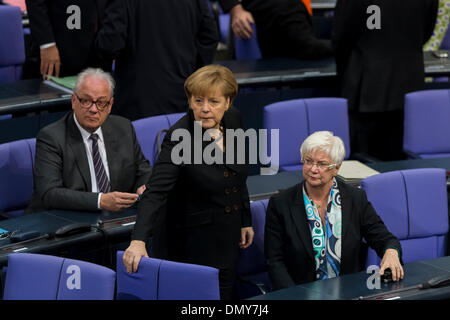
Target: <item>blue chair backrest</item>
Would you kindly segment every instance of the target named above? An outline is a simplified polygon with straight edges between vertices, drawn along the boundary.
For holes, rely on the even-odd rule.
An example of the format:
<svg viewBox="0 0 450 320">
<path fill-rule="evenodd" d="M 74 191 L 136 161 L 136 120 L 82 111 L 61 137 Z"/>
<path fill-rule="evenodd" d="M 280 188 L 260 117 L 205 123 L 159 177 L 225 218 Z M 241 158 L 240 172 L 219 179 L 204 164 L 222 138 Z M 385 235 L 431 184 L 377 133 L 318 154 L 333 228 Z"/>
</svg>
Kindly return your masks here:
<svg viewBox="0 0 450 320">
<path fill-rule="evenodd" d="M 259 47 L 256 28 L 254 24 L 251 24 L 253 31 L 252 35 L 251 35 L 250 39 L 241 39 L 234 35 L 235 54 L 236 60 L 242 60 L 261 59 L 262 55 Z"/>
<path fill-rule="evenodd" d="M 25 55 L 24 36 L 22 24 L 22 16 L 19 7 L 11 6 L 0 6 L 0 83 L 5 82 L 13 82 L 21 79 L 22 70 L 22 66 L 25 61 Z"/>
<path fill-rule="evenodd" d="M 266 291 L 271 291 L 272 287 L 265 262 L 264 249 L 264 232 L 266 213 L 268 203 L 268 199 L 263 200 L 252 201 L 250 206 L 252 217 L 252 225 L 255 233 L 252 245 L 246 249 L 241 250 L 238 262 L 238 280 L 236 288 L 238 299 L 243 299 L 262 294 L 260 288 Z"/>
<path fill-rule="evenodd" d="M 123 261 L 123 251 L 117 251 L 117 289 L 116 300 L 157 300 L 158 290 L 158 277 L 161 261 L 160 259 L 150 258 L 141 258 L 138 270 L 136 273 L 129 274 L 125 268 Z"/>
<path fill-rule="evenodd" d="M 438 90 L 426 90 L 409 93 L 405 95 L 404 128 L 403 149 L 411 154 L 415 157 L 424 158 L 450 157 L 450 128 L 449 124 L 450 120 L 450 90 L 446 89 Z"/>
<path fill-rule="evenodd" d="M 33 191 L 33 167 L 32 163 L 34 158 L 30 146 L 31 141 L 23 140 L 19 140 L 6 143 L 0 145 L 0 211 L 11 217 L 18 216 L 23 214 L 23 209 L 27 206 Z"/>
<path fill-rule="evenodd" d="M 52 256 L 39 254 L 17 253 L 13 253 L 8 256 L 8 266 L 6 277 L 4 295 L 4 300 L 112 300 L 114 296 L 116 275 L 114 271 L 105 267 L 82 261 L 68 259 Z"/>
<path fill-rule="evenodd" d="M 190 264 L 164 260 L 161 263 L 159 272 L 158 295 L 158 300 L 219 300 L 220 298 L 218 269 L 211 267 L 200 265 Z"/>
<path fill-rule="evenodd" d="M 141 257 L 137 273 L 128 274 L 123 263 L 123 251 L 117 251 L 117 299 L 124 300 L 213 300 L 220 299 L 218 273 L 218 269 L 200 265 L 190 264 L 152 258 Z"/>
<path fill-rule="evenodd" d="M 444 169 L 432 168 L 388 172 L 375 175 L 361 181 L 361 188 L 365 190 L 368 199 L 389 230 L 399 239 L 402 247 L 404 263 L 440 257 L 445 254 L 445 238 L 448 231 L 448 210 L 446 184 L 446 173 Z M 367 265 L 379 264 L 380 260 L 372 249 L 369 249 L 367 261 Z"/>
<path fill-rule="evenodd" d="M 301 167 L 300 147 L 304 140 L 311 134 L 315 132 L 324 130 L 332 132 L 343 140 L 346 150 L 345 160 L 350 157 L 350 146 L 349 129 L 347 107 L 347 100 L 340 98 L 312 98 L 310 99 L 300 99 L 288 100 L 266 105 L 264 108 L 264 128 L 269 130 L 274 129 L 279 129 L 279 167 L 280 171 L 286 171 L 299 170 Z M 269 154 L 271 154 L 271 135 L 268 133 L 268 146 Z"/>
<path fill-rule="evenodd" d="M 158 155 L 157 146 L 157 138 L 160 131 L 169 127 L 169 123 L 165 115 L 160 115 L 158 116 L 149 117 L 133 121 L 132 123 L 135 129 L 137 138 L 140 145 L 143 153 L 145 157 L 149 160 L 152 166 L 154 166 Z"/>
<path fill-rule="evenodd" d="M 158 142 L 162 143 L 165 135 L 165 131 L 178 121 L 186 113 L 177 113 L 173 114 L 161 115 L 139 119 L 132 122 L 135 129 L 137 138 L 141 148 L 144 155 L 150 162 L 153 166 L 156 162 L 158 155 Z"/>
</svg>

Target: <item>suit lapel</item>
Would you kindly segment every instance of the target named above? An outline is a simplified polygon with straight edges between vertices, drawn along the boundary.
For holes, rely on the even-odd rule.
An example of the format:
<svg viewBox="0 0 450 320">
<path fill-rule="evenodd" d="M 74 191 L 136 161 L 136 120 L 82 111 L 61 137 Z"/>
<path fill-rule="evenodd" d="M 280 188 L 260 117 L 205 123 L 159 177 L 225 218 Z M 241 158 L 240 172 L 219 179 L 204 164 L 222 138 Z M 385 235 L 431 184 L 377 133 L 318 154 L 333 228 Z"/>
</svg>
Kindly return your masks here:
<svg viewBox="0 0 450 320">
<path fill-rule="evenodd" d="M 117 160 L 115 159 L 119 159 L 120 153 L 120 146 L 118 142 L 115 138 L 114 132 L 110 125 L 109 119 L 107 118 L 101 127 L 103 135 L 105 146 L 109 171 L 111 191 L 117 190 L 118 179 L 118 175 L 120 171 Z"/>
<path fill-rule="evenodd" d="M 295 198 L 291 199 L 292 203 L 289 207 L 291 216 L 294 222 L 297 233 L 307 251 L 309 257 L 312 259 L 314 258 L 312 245 L 312 241 L 311 232 L 308 223 L 304 204 L 303 197 L 303 182 L 297 186 L 297 191 L 295 194 Z"/>
<path fill-rule="evenodd" d="M 341 266 L 340 268 L 342 272 L 344 266 L 347 261 L 353 261 L 352 257 L 347 257 L 345 247 L 349 247 L 347 243 L 348 239 L 348 232 L 351 221 L 352 204 L 352 200 L 350 196 L 347 192 L 346 185 L 345 187 L 344 183 L 338 182 L 339 190 L 341 197 L 341 201 L 342 227 L 341 250 Z"/>
<path fill-rule="evenodd" d="M 66 119 L 67 123 L 66 124 L 68 137 L 67 138 L 68 144 L 71 149 L 73 153 L 75 161 L 82 177 L 87 191 L 91 192 L 92 188 L 90 172 L 86 151 L 84 143 L 81 134 L 74 121 L 74 116 L 72 112 Z"/>
</svg>

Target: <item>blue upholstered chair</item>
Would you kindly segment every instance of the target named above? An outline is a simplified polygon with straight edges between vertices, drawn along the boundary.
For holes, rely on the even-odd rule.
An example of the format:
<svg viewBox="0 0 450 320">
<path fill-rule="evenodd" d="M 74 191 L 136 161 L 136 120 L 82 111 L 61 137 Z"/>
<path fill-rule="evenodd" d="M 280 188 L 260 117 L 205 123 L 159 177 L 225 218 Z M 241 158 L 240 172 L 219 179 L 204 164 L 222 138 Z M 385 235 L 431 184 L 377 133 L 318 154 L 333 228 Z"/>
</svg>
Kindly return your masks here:
<svg viewBox="0 0 450 320">
<path fill-rule="evenodd" d="M 3 217 L 15 217 L 23 214 L 23 210 L 27 206 L 33 191 L 33 168 L 32 164 L 33 158 L 29 143 L 25 140 L 17 140 L 0 145 L 0 211 Z"/>
<path fill-rule="evenodd" d="M 210 267 L 199 265 L 176 262 L 151 258 L 141 258 L 137 273 L 128 274 L 123 264 L 123 252 L 119 251 L 117 254 L 117 299 L 130 300 L 136 299 L 145 300 L 216 300 L 220 299 L 218 273 L 218 269 Z"/>
<path fill-rule="evenodd" d="M 153 167 L 157 159 L 158 154 L 157 145 L 158 134 L 161 130 L 169 128 L 169 123 L 167 117 L 164 115 L 157 116 L 149 117 L 133 121 L 132 123 L 135 129 L 137 138 L 141 148 L 144 155 L 150 162 Z"/>
<path fill-rule="evenodd" d="M 5 82 L 13 82 L 21 79 L 22 71 L 22 66 L 25 61 L 25 57 L 24 36 L 22 24 L 22 16 L 19 7 L 11 6 L 0 6 L 0 83 Z"/>
<path fill-rule="evenodd" d="M 116 300 L 157 300 L 158 290 L 158 277 L 161 260 L 152 258 L 142 258 L 139 265 L 138 272 L 130 274 L 127 272 L 123 263 L 123 251 L 117 251 L 117 270 L 116 268 L 117 275 L 117 289 Z"/>
<path fill-rule="evenodd" d="M 272 287 L 268 274 L 264 256 L 264 232 L 267 204 L 268 206 L 268 200 L 251 201 L 251 209 L 253 228 L 255 233 L 252 245 L 248 249 L 241 250 L 239 258 L 238 271 L 238 278 L 236 286 L 237 299 L 244 299 L 271 291 Z"/>
<path fill-rule="evenodd" d="M 169 127 L 173 126 L 176 122 L 186 114 L 187 113 L 184 112 L 180 113 L 166 114 L 166 116 L 169 122 Z"/>
<path fill-rule="evenodd" d="M 236 60 L 242 60 L 261 59 L 262 55 L 259 47 L 256 28 L 254 24 L 251 24 L 253 31 L 253 33 L 250 39 L 241 39 L 235 36 L 234 35 L 235 54 Z"/>
<path fill-rule="evenodd" d="M 410 158 L 429 158 L 450 157 L 450 128 L 449 124 L 450 120 L 450 90 L 446 89 L 439 90 L 426 90 L 409 93 L 405 95 L 404 126 L 403 148 Z"/>
<path fill-rule="evenodd" d="M 448 211 L 446 181 L 446 173 L 444 169 L 432 168 L 388 172 L 375 175 L 362 180 L 361 186 L 365 191 L 369 200 L 387 227 L 400 241 L 402 247 L 404 263 L 440 257 L 445 255 L 445 238 L 448 232 Z M 367 261 L 367 265 L 379 264 L 380 260 L 372 249 L 369 249 Z"/>
<path fill-rule="evenodd" d="M 116 276 L 114 271 L 99 265 L 87 262 L 40 254 L 15 253 L 8 255 L 8 267 L 6 275 L 4 294 L 3 298 L 6 300 L 112 300 L 114 297 L 115 283 Z"/>
<path fill-rule="evenodd" d="M 326 130 L 332 132 L 343 140 L 346 150 L 345 160 L 350 157 L 350 144 L 347 105 L 346 99 L 338 98 L 312 98 L 310 99 L 298 99 L 283 101 L 271 104 L 264 107 L 264 128 L 269 130 L 274 129 L 279 129 L 279 167 L 280 171 L 289 171 L 300 170 L 301 166 L 300 149 L 302 143 L 312 132 Z M 268 143 L 269 155 L 271 154 L 270 145 L 270 134 L 268 134 Z"/>
<path fill-rule="evenodd" d="M 159 273 L 158 300 L 219 300 L 220 298 L 218 269 L 206 266 L 163 260 L 161 263 Z"/>
</svg>

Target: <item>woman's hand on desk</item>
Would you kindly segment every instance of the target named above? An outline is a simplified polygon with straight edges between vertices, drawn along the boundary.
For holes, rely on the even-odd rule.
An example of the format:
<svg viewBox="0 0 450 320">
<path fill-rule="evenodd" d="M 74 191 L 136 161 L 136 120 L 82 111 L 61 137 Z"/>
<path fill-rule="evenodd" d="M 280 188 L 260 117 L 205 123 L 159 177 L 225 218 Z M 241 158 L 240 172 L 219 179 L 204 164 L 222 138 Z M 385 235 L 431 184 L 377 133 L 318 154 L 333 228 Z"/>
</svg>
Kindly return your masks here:
<svg viewBox="0 0 450 320">
<path fill-rule="evenodd" d="M 394 281 L 398 281 L 404 278 L 404 272 L 401 264 L 399 258 L 397 250 L 390 248 L 385 251 L 383 258 L 380 265 L 380 274 L 383 275 L 385 269 L 390 268 L 392 273 L 392 280 Z"/>
<path fill-rule="evenodd" d="M 241 238 L 240 247 L 241 249 L 245 249 L 249 247 L 252 243 L 254 235 L 254 232 L 252 227 L 244 227 L 246 228 L 241 228 Z"/>
<path fill-rule="evenodd" d="M 138 266 L 141 258 L 144 257 L 149 257 L 146 250 L 145 243 L 145 242 L 137 240 L 132 240 L 134 241 L 131 241 L 130 245 L 126 250 L 123 256 L 123 262 L 128 273 L 133 273 L 138 271 Z"/>
</svg>

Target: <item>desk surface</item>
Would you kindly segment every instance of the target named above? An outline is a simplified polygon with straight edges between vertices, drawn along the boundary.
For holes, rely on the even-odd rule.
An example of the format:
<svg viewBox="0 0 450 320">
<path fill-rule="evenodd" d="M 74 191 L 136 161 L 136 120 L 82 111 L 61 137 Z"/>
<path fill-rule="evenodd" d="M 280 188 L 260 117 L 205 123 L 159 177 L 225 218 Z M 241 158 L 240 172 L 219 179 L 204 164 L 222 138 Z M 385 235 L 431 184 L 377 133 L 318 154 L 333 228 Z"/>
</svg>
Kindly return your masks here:
<svg viewBox="0 0 450 320">
<path fill-rule="evenodd" d="M 324 280 L 311 282 L 290 288 L 275 291 L 259 296 L 251 298 L 251 300 L 341 300 L 357 299 L 361 297 L 369 298 L 372 295 L 382 295 L 382 299 L 437 299 L 450 298 L 450 287 L 436 288 L 424 290 L 420 290 L 415 288 L 419 284 L 423 283 L 436 276 L 450 276 L 450 256 L 435 259 L 410 263 L 404 265 L 405 276 L 403 280 L 397 283 L 380 283 L 380 289 L 369 289 L 367 283 L 368 279 L 374 273 L 361 272 Z M 407 289 L 411 287 L 411 290 L 400 292 L 393 292 L 397 290 Z"/>
<path fill-rule="evenodd" d="M 278 58 L 274 59 L 238 60 L 218 61 L 218 63 L 227 67 L 233 72 L 240 87 L 283 85 L 295 83 L 300 83 L 307 80 L 314 80 L 332 78 L 336 76 L 336 67 L 334 58 L 330 58 L 318 60 L 302 60 L 286 58 Z M 450 59 L 435 58 L 430 52 L 424 52 L 424 69 L 427 76 L 445 76 L 450 74 Z"/>
<path fill-rule="evenodd" d="M 30 80 L 22 80 L 17 82 L 0 84 L 0 115 L 19 112 L 30 112 L 44 110 L 54 106 L 63 106 L 70 105 L 70 101 L 71 95 L 64 91 L 50 86 L 44 83 L 39 79 L 32 79 Z"/>
<path fill-rule="evenodd" d="M 95 228 L 91 228 L 91 231 L 62 238 L 40 239 L 34 241 L 11 244 L 8 238 L 4 239 L 0 239 L 0 265 L 6 264 L 7 259 L 7 255 L 13 252 L 28 252 L 32 253 L 47 252 L 51 252 L 63 248 L 89 241 L 100 241 L 103 237 L 104 232 L 110 240 L 116 238 L 129 237 L 135 221 L 136 212 L 134 208 L 130 208 L 121 212 L 84 212 L 57 210 L 53 210 L 45 212 L 29 214 L 6 220 L 0 221 L 0 227 L 8 231 L 16 231 L 21 232 L 36 231 L 43 235 L 55 232 L 58 228 L 75 223 L 87 223 L 93 226 L 98 226 L 102 232 Z"/>
</svg>

